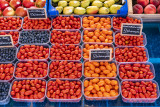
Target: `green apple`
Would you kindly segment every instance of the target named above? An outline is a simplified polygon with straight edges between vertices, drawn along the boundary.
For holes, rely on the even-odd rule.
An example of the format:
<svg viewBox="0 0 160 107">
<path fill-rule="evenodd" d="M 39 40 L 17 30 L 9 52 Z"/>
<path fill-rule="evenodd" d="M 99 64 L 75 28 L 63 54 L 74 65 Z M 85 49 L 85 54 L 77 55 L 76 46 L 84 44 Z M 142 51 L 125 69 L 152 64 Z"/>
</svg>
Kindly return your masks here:
<svg viewBox="0 0 160 107">
<path fill-rule="evenodd" d="M 119 0 L 115 0 L 116 3 L 120 1 Z"/>
<path fill-rule="evenodd" d="M 102 6 L 99 10 L 99 14 L 108 14 L 109 12 L 109 8 L 103 7 Z"/>
<path fill-rule="evenodd" d="M 110 13 L 113 14 L 117 14 L 117 12 L 122 6 L 123 5 L 119 5 L 115 4 L 111 6 L 110 9 Z"/>
<path fill-rule="evenodd" d="M 68 7 L 64 7 L 63 12 L 63 14 L 68 15 L 73 13 L 74 7 L 72 6 L 66 6 Z"/>
<path fill-rule="evenodd" d="M 59 1 L 58 4 L 58 6 L 66 7 L 67 5 L 67 1 Z"/>
<path fill-rule="evenodd" d="M 98 0 L 94 1 L 93 0 L 92 6 L 97 6 L 99 8 L 103 6 L 103 3 L 100 1 L 96 1 Z"/>
<path fill-rule="evenodd" d="M 80 6 L 80 2 L 78 1 L 70 1 L 69 4 L 69 6 L 77 7 Z"/>
<path fill-rule="evenodd" d="M 109 0 L 104 2 L 104 7 L 107 7 L 108 8 L 114 4 L 115 4 L 115 1 L 113 0 Z"/>
<path fill-rule="evenodd" d="M 58 6 L 57 5 L 56 10 L 58 10 L 59 14 L 63 11 L 63 7 L 62 6 Z"/>
<path fill-rule="evenodd" d="M 74 9 L 74 13 L 80 15 L 82 15 L 86 13 L 86 9 L 82 7 L 77 7 Z"/>
<path fill-rule="evenodd" d="M 85 8 L 89 6 L 90 2 L 90 0 L 84 0 L 82 1 L 81 2 L 81 7 Z"/>
<path fill-rule="evenodd" d="M 100 9 L 96 6 L 88 6 L 86 9 L 87 14 L 96 14 L 99 10 Z"/>
</svg>

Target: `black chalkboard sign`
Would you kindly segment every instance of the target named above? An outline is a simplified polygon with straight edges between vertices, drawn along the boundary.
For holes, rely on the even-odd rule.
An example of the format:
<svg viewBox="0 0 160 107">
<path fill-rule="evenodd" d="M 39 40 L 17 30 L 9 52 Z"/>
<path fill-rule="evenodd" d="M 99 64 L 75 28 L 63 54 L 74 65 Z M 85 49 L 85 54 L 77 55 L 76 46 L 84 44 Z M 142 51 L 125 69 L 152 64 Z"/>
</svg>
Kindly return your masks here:
<svg viewBox="0 0 160 107">
<path fill-rule="evenodd" d="M 0 35 L 0 47 L 10 47 L 14 46 L 13 43 L 12 36 L 10 35 Z"/>
<path fill-rule="evenodd" d="M 121 35 L 124 36 L 141 36 L 142 32 L 142 24 L 136 24 L 126 23 L 122 23 L 121 28 Z"/>
<path fill-rule="evenodd" d="M 47 16 L 45 8 L 28 8 L 27 11 L 29 19 L 46 19 L 47 17 Z"/>
<path fill-rule="evenodd" d="M 112 56 L 111 57 L 112 53 L 112 49 L 90 49 L 90 57 L 89 55 L 90 59 L 89 57 L 90 61 L 110 61 Z"/>
</svg>

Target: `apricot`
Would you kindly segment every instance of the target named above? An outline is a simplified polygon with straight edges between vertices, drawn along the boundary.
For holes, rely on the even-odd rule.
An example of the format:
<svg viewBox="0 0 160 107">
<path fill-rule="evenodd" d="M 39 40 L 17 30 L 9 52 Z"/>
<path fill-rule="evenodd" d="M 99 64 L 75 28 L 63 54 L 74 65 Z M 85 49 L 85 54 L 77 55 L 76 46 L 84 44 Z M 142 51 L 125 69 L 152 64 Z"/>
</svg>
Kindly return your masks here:
<svg viewBox="0 0 160 107">
<path fill-rule="evenodd" d="M 137 3 L 143 6 L 144 7 L 148 5 L 149 4 L 149 0 L 137 0 Z"/>
<path fill-rule="evenodd" d="M 160 2 L 160 0 L 150 0 L 150 4 L 152 4 L 156 6 L 156 7 L 159 6 Z"/>
<path fill-rule="evenodd" d="M 133 13 L 136 14 L 142 14 L 143 12 L 143 7 L 139 4 L 135 4 L 133 7 Z"/>
<path fill-rule="evenodd" d="M 146 6 L 144 10 L 144 13 L 147 14 L 155 14 L 156 12 L 156 7 L 152 4 L 150 4 Z"/>
</svg>

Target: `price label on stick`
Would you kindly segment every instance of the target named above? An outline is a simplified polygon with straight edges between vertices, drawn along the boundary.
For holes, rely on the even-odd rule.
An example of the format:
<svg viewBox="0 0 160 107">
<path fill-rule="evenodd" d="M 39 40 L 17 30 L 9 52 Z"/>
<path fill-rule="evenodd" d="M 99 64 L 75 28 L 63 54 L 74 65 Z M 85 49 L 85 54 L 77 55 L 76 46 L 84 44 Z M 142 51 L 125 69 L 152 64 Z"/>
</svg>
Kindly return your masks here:
<svg viewBox="0 0 160 107">
<path fill-rule="evenodd" d="M 124 36 L 141 36 L 142 32 L 142 24 L 136 24 L 126 23 L 122 23 L 121 28 L 121 35 Z"/>
<path fill-rule="evenodd" d="M 29 19 L 47 19 L 46 9 L 44 8 L 29 8 L 28 7 L 27 12 Z"/>
<path fill-rule="evenodd" d="M 0 35 L 0 47 L 13 47 L 14 46 L 12 36 L 10 35 Z"/>
<path fill-rule="evenodd" d="M 112 55 L 112 49 L 110 48 L 108 49 L 90 49 L 89 58 L 90 56 L 89 61 L 111 61 Z"/>
</svg>

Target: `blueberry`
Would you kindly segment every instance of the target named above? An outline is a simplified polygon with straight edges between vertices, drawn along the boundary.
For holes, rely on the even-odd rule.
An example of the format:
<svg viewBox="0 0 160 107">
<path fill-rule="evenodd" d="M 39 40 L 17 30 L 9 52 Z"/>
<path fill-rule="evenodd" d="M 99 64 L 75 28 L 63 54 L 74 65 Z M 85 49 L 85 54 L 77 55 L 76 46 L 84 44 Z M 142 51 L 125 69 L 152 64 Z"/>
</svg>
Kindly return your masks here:
<svg viewBox="0 0 160 107">
<path fill-rule="evenodd" d="M 0 100 L 3 100 L 7 98 L 10 86 L 10 84 L 6 82 L 0 82 Z"/>
<path fill-rule="evenodd" d="M 38 31 L 34 30 L 36 31 L 22 31 L 20 35 L 19 41 L 21 44 L 36 43 L 47 43 L 49 41 L 49 37 L 50 35 L 49 31 Z"/>
<path fill-rule="evenodd" d="M 14 47 L 10 47 L 12 48 L 0 48 L 0 62 L 9 62 L 13 61 L 16 56 L 16 48 Z"/>
</svg>

